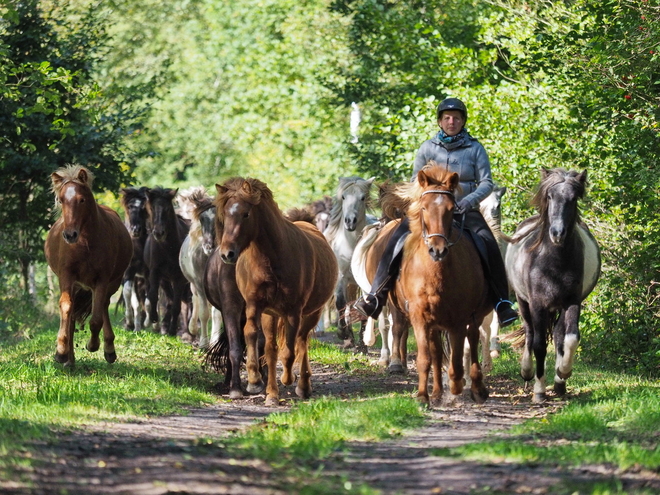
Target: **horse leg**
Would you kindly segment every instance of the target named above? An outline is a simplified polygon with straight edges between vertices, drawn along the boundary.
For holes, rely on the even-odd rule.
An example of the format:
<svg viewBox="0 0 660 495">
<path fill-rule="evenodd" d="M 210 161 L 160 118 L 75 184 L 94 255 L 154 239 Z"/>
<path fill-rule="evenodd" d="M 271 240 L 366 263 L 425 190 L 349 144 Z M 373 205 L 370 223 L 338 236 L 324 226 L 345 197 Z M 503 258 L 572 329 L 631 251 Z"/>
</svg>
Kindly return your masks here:
<svg viewBox="0 0 660 495">
<path fill-rule="evenodd" d="M 199 307 L 201 294 L 200 296 L 197 291 L 193 285 L 194 284 L 190 284 L 192 304 L 192 309 L 189 321 L 188 322 L 188 330 L 190 334 L 194 336 L 198 335 L 200 327 L 200 321 L 199 323 L 200 313 L 200 309 Z M 201 342 L 199 347 L 202 347 Z"/>
<path fill-rule="evenodd" d="M 464 328 L 458 328 L 448 332 L 451 352 L 450 353 L 450 364 L 448 370 L 450 392 L 454 395 L 459 395 L 463 392 L 464 384 L 463 351 L 463 349 L 466 337 L 466 332 Z M 477 349 L 478 345 L 473 346 Z"/>
<path fill-rule="evenodd" d="M 296 356 L 296 345 L 297 331 L 300 324 L 300 319 L 292 316 L 282 320 L 282 328 L 284 328 L 284 334 L 280 337 L 284 344 L 280 350 L 280 356 L 282 363 L 283 369 L 281 377 L 281 383 L 286 386 L 290 385 L 294 382 L 295 378 L 293 371 L 293 367 Z"/>
<path fill-rule="evenodd" d="M 430 398 L 430 406 L 435 407 L 440 405 L 442 401 L 443 391 L 442 377 L 443 367 L 443 360 L 444 354 L 442 342 L 442 335 L 439 328 L 432 329 L 429 341 L 430 345 L 431 358 L 433 373 L 433 385 L 432 394 Z"/>
<path fill-rule="evenodd" d="M 128 278 L 124 282 L 122 286 L 122 297 L 124 302 L 125 308 L 125 323 L 124 325 L 126 330 L 134 330 L 137 320 L 137 314 L 134 310 L 133 303 L 134 287 L 132 279 Z"/>
<path fill-rule="evenodd" d="M 572 370 L 575 356 L 580 337 L 578 325 L 580 313 L 580 304 L 570 306 L 567 310 L 562 311 L 556 324 L 554 330 L 554 339 L 556 351 L 556 372 L 554 382 L 554 390 L 559 395 L 564 395 L 566 392 L 566 381 L 572 374 Z"/>
<path fill-rule="evenodd" d="M 198 345 L 201 348 L 207 348 L 209 344 L 208 322 L 211 317 L 211 313 L 208 301 L 203 293 L 198 293 L 197 300 L 199 307 L 199 311 L 200 325 Z M 193 313 L 195 306 L 193 302 Z"/>
<path fill-rule="evenodd" d="M 391 316 L 385 315 L 386 311 L 382 311 L 378 318 L 378 325 L 381 338 L 381 349 L 380 358 L 377 364 L 385 369 L 389 365 L 390 359 L 390 351 L 392 343 L 391 322 L 390 323 Z"/>
<path fill-rule="evenodd" d="M 518 298 L 518 303 L 520 311 L 523 329 L 525 333 L 525 344 L 523 349 L 523 353 L 521 357 L 521 376 L 526 383 L 532 380 L 534 376 L 532 355 L 533 353 L 533 349 L 534 333 L 531 325 L 532 317 L 528 302 Z"/>
<path fill-rule="evenodd" d="M 299 360 L 300 364 L 300 373 L 296 389 L 296 394 L 301 398 L 306 399 L 310 397 L 312 392 L 311 379 L 312 373 L 308 353 L 308 343 L 309 333 L 314 326 L 316 321 L 320 319 L 321 315 L 322 309 L 318 309 L 320 310 L 305 317 L 296 335 L 296 356 Z"/>
<path fill-rule="evenodd" d="M 494 312 L 491 312 L 486 318 L 482 324 L 483 325 L 489 328 L 490 332 L 486 332 L 490 337 L 490 352 L 489 354 L 492 359 L 496 359 L 500 357 L 501 350 L 501 346 L 498 333 L 500 329 L 499 322 Z"/>
<path fill-rule="evenodd" d="M 132 288 L 130 296 L 130 303 L 132 307 L 133 321 L 133 331 L 137 332 L 141 331 L 142 327 L 141 316 L 141 306 L 140 299 L 137 286 L 135 282 L 132 282 Z"/>
<path fill-rule="evenodd" d="M 117 360 L 117 356 L 114 344 L 115 336 L 113 330 L 111 321 L 109 316 L 108 309 L 110 302 L 110 296 L 106 296 L 106 303 L 101 307 L 103 321 L 104 353 L 105 360 L 109 363 L 113 363 Z"/>
<path fill-rule="evenodd" d="M 340 339 L 344 340 L 344 347 L 351 347 L 355 345 L 355 340 L 351 325 L 346 320 L 346 311 L 345 311 L 347 303 L 346 292 L 343 283 L 338 284 L 338 288 L 336 294 L 335 304 L 338 315 L 337 334 Z"/>
<path fill-rule="evenodd" d="M 550 316 L 549 311 L 545 308 L 534 308 L 532 312 L 532 325 L 534 329 L 533 336 L 533 344 L 532 346 L 536 363 L 536 369 L 533 402 L 538 403 L 545 401 L 546 395 L 545 361 L 547 353 L 547 343 L 546 336 L 549 326 Z"/>
<path fill-rule="evenodd" d="M 223 317 L 221 312 L 215 307 L 211 306 L 210 310 L 211 312 L 211 333 L 210 340 L 208 345 L 212 345 L 219 340 L 219 336 L 223 325 Z M 208 299 L 206 304 L 209 305 Z"/>
<path fill-rule="evenodd" d="M 364 341 L 365 328 L 367 323 L 367 321 L 363 320 L 361 320 L 360 324 L 359 337 L 357 343 L 356 350 L 361 353 L 366 354 L 368 353 L 368 348 Z"/>
<path fill-rule="evenodd" d="M 73 303 L 70 289 L 61 288 L 61 295 L 59 300 L 60 318 L 60 324 L 57 339 L 56 352 L 54 358 L 56 362 L 63 363 L 65 367 L 74 367 L 75 361 L 72 344 L 75 324 L 73 316 Z"/>
<path fill-rule="evenodd" d="M 407 348 L 408 326 L 408 321 L 402 312 L 392 306 L 391 310 L 392 320 L 392 325 L 390 329 L 392 336 L 391 352 L 390 363 L 387 371 L 391 374 L 405 374 L 407 371 Z"/>
<path fill-rule="evenodd" d="M 497 335 L 497 320 L 494 311 L 487 314 L 479 328 L 480 340 L 482 347 L 482 369 L 486 372 L 492 371 L 493 364 L 492 359 L 499 356 L 499 343 Z M 496 323 L 496 328 L 493 330 L 493 323 Z M 497 351 L 493 350 L 497 347 Z"/>
<path fill-rule="evenodd" d="M 471 381 L 471 397 L 476 403 L 481 404 L 487 400 L 489 393 L 483 382 L 483 374 L 478 359 L 479 354 L 478 349 L 478 344 L 481 334 L 481 326 L 474 320 L 468 327 L 468 335 L 467 339 L 470 344 L 470 355 L 471 361 L 468 368 Z M 482 344 L 482 350 L 487 349 L 487 338 Z M 483 353 L 491 357 L 487 351 Z"/>
<path fill-rule="evenodd" d="M 253 303 L 248 303 L 246 310 L 246 323 L 244 329 L 247 353 L 246 365 L 248 376 L 247 392 L 253 394 L 261 393 L 265 387 L 260 370 L 258 350 L 258 336 L 261 331 L 261 310 Z"/>
<path fill-rule="evenodd" d="M 430 348 L 428 338 L 428 331 L 426 327 L 426 323 L 422 317 L 415 316 L 411 318 L 418 349 L 417 358 L 418 384 L 417 401 L 422 405 L 429 405 L 428 381 L 431 364 Z"/>
<path fill-rule="evenodd" d="M 261 321 L 265 340 L 264 348 L 264 352 L 267 370 L 266 393 L 265 406 L 275 406 L 279 405 L 279 390 L 277 382 L 277 354 L 278 324 L 279 318 L 264 314 Z"/>
<path fill-rule="evenodd" d="M 160 278 L 161 278 L 159 270 L 152 270 L 149 275 L 149 281 L 147 295 L 145 302 L 145 308 L 147 312 L 147 319 L 144 324 L 145 329 L 153 326 L 153 330 L 158 333 L 160 329 L 158 310 L 160 283 Z"/>
</svg>

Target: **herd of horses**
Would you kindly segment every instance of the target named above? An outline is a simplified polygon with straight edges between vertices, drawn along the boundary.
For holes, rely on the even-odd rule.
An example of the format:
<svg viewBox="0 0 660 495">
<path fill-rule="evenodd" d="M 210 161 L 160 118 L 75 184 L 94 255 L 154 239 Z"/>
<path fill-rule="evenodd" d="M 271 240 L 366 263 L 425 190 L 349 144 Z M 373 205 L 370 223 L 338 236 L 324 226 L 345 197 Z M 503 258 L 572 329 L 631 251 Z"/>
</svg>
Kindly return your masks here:
<svg viewBox="0 0 660 495">
<path fill-rule="evenodd" d="M 279 405 L 277 362 L 282 362 L 281 383 L 286 386 L 296 381 L 295 392 L 301 398 L 309 398 L 312 391 L 308 344 L 310 335 L 327 325 L 328 314 L 336 313 L 338 337 L 348 345 L 374 344 L 374 321 L 360 321 L 359 339 L 355 340 L 349 308 L 361 290 L 368 290 L 386 243 L 403 215 L 408 216 L 411 232 L 406 241 L 400 274 L 378 323 L 382 338 L 381 361 L 392 372 L 407 372 L 407 337 L 412 327 L 417 344 L 418 402 L 436 406 L 443 398 L 443 370 L 446 366 L 450 394 L 461 394 L 468 380 L 472 398 L 479 404 L 489 397 L 483 373 L 498 352 L 497 326 L 480 258 L 471 240 L 454 220 L 459 176 L 430 161 L 411 183 L 380 186 L 379 201 L 385 217 L 371 216 L 373 179 L 341 178 L 335 196 L 283 214 L 266 184 L 257 179 L 236 177 L 216 186 L 214 198 L 202 186 L 184 191 L 166 188 L 128 187 L 120 191 L 125 221 L 114 211 L 96 203 L 92 191 L 93 173 L 81 166 L 64 167 L 51 174 L 52 188 L 61 214 L 47 235 L 45 253 L 49 266 L 60 280 L 60 322 L 55 360 L 67 366 L 75 365 L 73 333 L 89 319 L 91 337 L 86 347 L 92 353 L 100 348 L 99 333 L 103 329 L 105 359 L 111 364 L 117 357 L 109 314 L 110 297 L 122 286 L 126 329 L 139 331 L 150 327 L 167 335 L 196 336 L 208 363 L 225 372 L 225 383 L 232 399 L 265 391 L 267 405 Z M 501 199 L 506 189 L 496 187 L 481 209 L 501 245 L 510 285 L 517 298 L 525 339 L 520 372 L 525 381 L 535 380 L 532 401 L 545 400 L 545 362 L 549 337 L 553 338 L 556 355 L 554 391 L 564 395 L 580 336 L 578 328 L 581 304 L 595 286 L 600 273 L 600 248 L 579 216 L 579 202 L 585 195 L 587 173 L 560 169 L 544 170 L 532 203 L 538 212 L 520 224 L 512 238 L 501 233 Z M 246 386 L 240 381 L 243 362 L 247 372 Z M 478 351 L 480 342 L 484 354 L 480 363 Z"/>
</svg>

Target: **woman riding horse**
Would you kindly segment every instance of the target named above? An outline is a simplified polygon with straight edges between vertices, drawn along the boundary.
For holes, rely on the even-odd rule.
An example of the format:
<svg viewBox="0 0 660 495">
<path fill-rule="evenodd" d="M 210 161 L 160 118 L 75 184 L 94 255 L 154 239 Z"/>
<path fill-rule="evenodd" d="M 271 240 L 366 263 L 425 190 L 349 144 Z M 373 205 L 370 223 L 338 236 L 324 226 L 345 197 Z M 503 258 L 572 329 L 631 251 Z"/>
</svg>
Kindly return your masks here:
<svg viewBox="0 0 660 495">
<path fill-rule="evenodd" d="M 446 98 L 437 106 L 436 116 L 440 130 L 435 137 L 424 142 L 418 151 L 413 167 L 413 181 L 421 169 L 431 160 L 446 167 L 447 170 L 458 173 L 462 191 L 456 191 L 456 218 L 470 233 L 480 255 L 484 270 L 489 283 L 491 296 L 501 327 L 510 326 L 519 316 L 512 306 L 508 299 L 509 289 L 504 263 L 495 238 L 479 210 L 479 203 L 491 193 L 493 187 L 489 158 L 483 146 L 464 127 L 467 120 L 467 109 L 463 102 L 456 98 Z M 386 302 L 388 293 L 393 286 L 399 272 L 404 241 L 410 231 L 408 219 L 404 218 L 390 239 L 379 264 L 370 292 L 356 302 L 355 309 L 366 317 L 377 318 Z"/>
</svg>

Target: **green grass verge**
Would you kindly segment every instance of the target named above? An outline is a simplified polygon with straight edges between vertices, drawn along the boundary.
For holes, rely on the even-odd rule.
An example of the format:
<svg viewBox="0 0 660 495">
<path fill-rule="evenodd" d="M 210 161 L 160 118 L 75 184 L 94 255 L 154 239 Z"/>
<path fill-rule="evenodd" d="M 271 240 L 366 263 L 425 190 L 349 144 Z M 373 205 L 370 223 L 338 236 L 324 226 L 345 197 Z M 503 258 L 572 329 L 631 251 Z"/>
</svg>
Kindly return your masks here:
<svg viewBox="0 0 660 495">
<path fill-rule="evenodd" d="M 578 359 L 573 375 L 568 382 L 570 396 L 561 410 L 541 420 L 530 420 L 515 428 L 505 438 L 451 449 L 436 450 L 435 455 L 459 457 L 468 460 L 487 462 L 515 462 L 525 464 L 537 464 L 569 466 L 606 463 L 625 470 L 635 466 L 655 470 L 660 468 L 660 383 L 622 374 L 598 371 L 581 364 Z M 495 361 L 494 375 L 503 374 L 510 376 L 514 368 L 518 374 L 517 355 L 505 347 L 502 359 Z M 552 359 L 548 359 L 549 377 L 554 369 Z"/>
</svg>

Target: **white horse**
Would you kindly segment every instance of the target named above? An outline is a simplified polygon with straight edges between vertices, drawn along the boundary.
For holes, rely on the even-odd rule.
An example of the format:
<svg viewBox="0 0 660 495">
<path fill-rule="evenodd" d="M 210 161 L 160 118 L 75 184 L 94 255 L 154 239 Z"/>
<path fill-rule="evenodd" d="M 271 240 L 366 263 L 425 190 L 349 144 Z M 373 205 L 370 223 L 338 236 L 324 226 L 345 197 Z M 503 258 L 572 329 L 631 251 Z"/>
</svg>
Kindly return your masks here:
<svg viewBox="0 0 660 495">
<path fill-rule="evenodd" d="M 337 259 L 339 275 L 335 291 L 335 304 L 338 314 L 337 331 L 338 337 L 344 340 L 346 346 L 356 345 L 351 325 L 347 322 L 346 307 L 348 302 L 357 299 L 357 285 L 351 269 L 351 260 L 353 252 L 365 226 L 377 222 L 376 217 L 366 214 L 371 205 L 371 187 L 375 178 L 366 179 L 357 177 L 345 177 L 339 179 L 339 184 L 334 201 L 329 224 L 323 233 L 330 244 Z M 362 338 L 365 324 L 361 322 L 360 338 Z M 362 347 L 361 340 L 358 345 Z"/>
<path fill-rule="evenodd" d="M 218 340 L 222 324 L 222 317 L 220 311 L 210 305 L 205 293 L 203 282 L 206 264 L 209 257 L 214 248 L 215 238 L 215 213 L 216 209 L 213 203 L 213 198 L 208 195 L 203 187 L 196 187 L 180 193 L 180 202 L 191 214 L 191 227 L 188 235 L 184 240 L 179 255 L 179 262 L 182 272 L 191 285 L 193 304 L 192 314 L 189 323 L 189 330 L 192 335 L 199 334 L 198 345 L 200 349 L 205 349 Z M 208 322 L 210 317 L 212 324 L 212 330 L 210 340 L 208 333 Z"/>
</svg>

